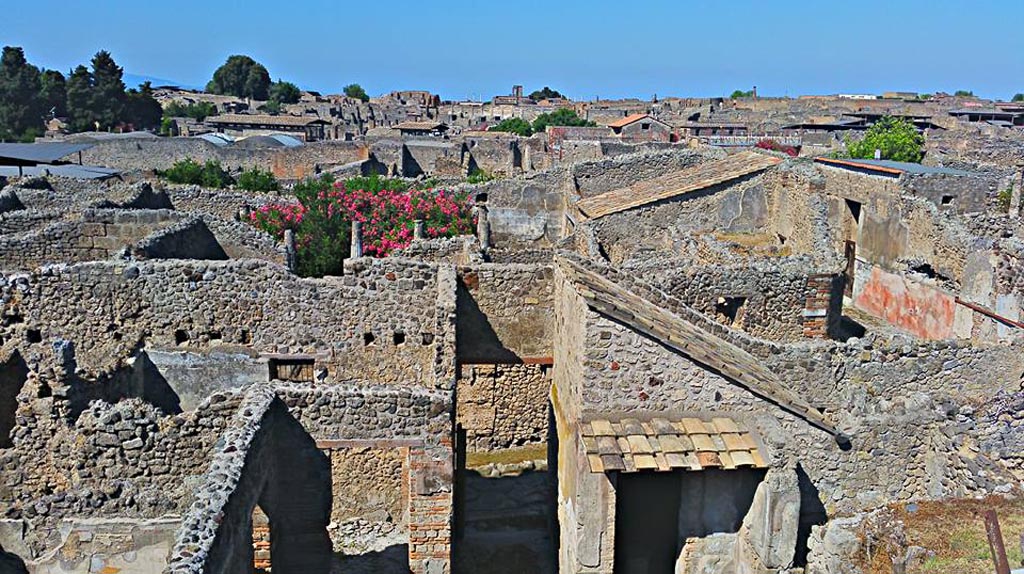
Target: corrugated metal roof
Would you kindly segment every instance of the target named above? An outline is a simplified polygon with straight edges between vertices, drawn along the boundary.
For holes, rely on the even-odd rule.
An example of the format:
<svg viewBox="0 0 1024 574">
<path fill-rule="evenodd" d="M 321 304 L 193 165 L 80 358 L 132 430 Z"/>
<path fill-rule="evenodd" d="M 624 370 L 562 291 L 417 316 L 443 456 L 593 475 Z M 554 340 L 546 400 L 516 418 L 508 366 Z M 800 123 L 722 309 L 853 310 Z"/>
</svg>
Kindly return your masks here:
<svg viewBox="0 0 1024 574">
<path fill-rule="evenodd" d="M 862 159 L 846 159 L 816 158 L 816 162 L 841 168 L 845 167 L 879 171 L 885 173 L 898 175 L 903 173 L 919 175 L 932 174 L 939 174 L 963 176 L 968 175 L 979 175 L 972 172 L 938 166 L 927 166 L 915 163 L 886 160 Z"/>
<path fill-rule="evenodd" d="M 40 164 L 20 168 L 16 166 L 0 166 L 0 175 L 8 178 L 22 176 L 29 177 L 50 175 L 55 176 L 79 179 L 105 179 L 119 175 L 119 170 L 97 166 L 86 166 L 74 164 L 54 165 Z"/>
<path fill-rule="evenodd" d="M 234 142 L 234 140 L 225 134 L 213 133 L 205 133 L 194 137 L 198 139 L 202 139 L 220 147 L 226 146 Z"/>
<path fill-rule="evenodd" d="M 287 147 L 300 147 L 304 145 L 304 142 L 292 136 L 284 134 L 273 134 L 268 136 L 276 140 L 280 143 Z"/>
<path fill-rule="evenodd" d="M 94 143 L 67 143 L 48 142 L 44 143 L 0 143 L 0 161 L 6 159 L 24 162 L 49 163 L 78 152 L 94 147 Z"/>
</svg>

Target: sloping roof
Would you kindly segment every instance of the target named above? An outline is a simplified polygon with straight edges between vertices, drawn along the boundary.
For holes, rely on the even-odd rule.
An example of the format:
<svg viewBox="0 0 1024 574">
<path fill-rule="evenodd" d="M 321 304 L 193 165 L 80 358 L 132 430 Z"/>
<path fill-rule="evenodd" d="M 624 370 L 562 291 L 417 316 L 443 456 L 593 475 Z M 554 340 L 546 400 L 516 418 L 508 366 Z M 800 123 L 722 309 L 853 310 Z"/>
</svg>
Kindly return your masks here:
<svg viewBox="0 0 1024 574">
<path fill-rule="evenodd" d="M 668 310 L 620 286 L 613 281 L 588 269 L 566 257 L 558 256 L 556 261 L 560 269 L 573 284 L 576 291 L 592 309 L 658 341 L 662 344 L 719 373 L 726 379 L 786 411 L 804 420 L 809 424 L 833 435 L 839 440 L 847 439 L 835 426 L 831 420 L 790 390 L 778 376 L 747 351 L 726 340 L 703 329 Z"/>
<path fill-rule="evenodd" d="M 920 175 L 940 174 L 961 176 L 978 175 L 968 171 L 936 166 L 926 166 L 915 163 L 886 160 L 862 159 L 837 159 L 820 157 L 814 160 L 818 163 L 839 168 L 849 168 L 899 176 L 905 173 L 909 174 Z"/>
<path fill-rule="evenodd" d="M 94 147 L 93 143 L 48 143 L 0 143 L 0 164 L 5 160 L 11 160 L 26 163 L 50 163 L 72 154 Z"/>
<path fill-rule="evenodd" d="M 620 119 L 607 123 L 608 127 L 615 128 L 621 128 L 644 119 L 648 119 L 660 123 L 664 123 L 656 119 L 645 113 L 639 113 L 637 114 L 632 114 Z"/>
<path fill-rule="evenodd" d="M 420 131 L 424 131 L 443 130 L 448 128 L 444 123 L 428 121 L 406 121 L 393 126 L 393 129 L 401 130 Z"/>
<path fill-rule="evenodd" d="M 743 424 L 723 416 L 716 416 L 707 422 L 695 417 L 675 417 L 653 416 L 644 421 L 633 417 L 617 419 L 599 418 L 581 423 L 580 432 L 591 472 L 598 473 L 609 471 L 634 472 L 645 470 L 669 471 L 675 469 L 698 471 L 712 468 L 730 470 L 742 467 L 764 468 L 768 466 L 757 439 Z"/>
<path fill-rule="evenodd" d="M 731 155 L 725 159 L 704 163 L 653 179 L 642 181 L 627 187 L 580 200 L 576 205 L 586 217 L 593 219 L 706 188 L 764 170 L 779 163 L 784 160 L 770 155 L 747 151 Z"/>
<path fill-rule="evenodd" d="M 331 123 L 318 117 L 306 116 L 276 115 L 236 114 L 225 114 L 223 115 L 211 116 L 206 118 L 205 122 L 209 124 L 259 125 L 286 126 L 306 126 L 315 123 L 327 124 Z"/>
<path fill-rule="evenodd" d="M 51 165 L 47 164 L 38 164 L 20 168 L 16 166 L 0 166 L 0 176 L 13 177 L 25 176 L 29 177 L 50 175 L 78 179 L 105 179 L 117 176 L 120 172 L 118 170 L 104 167 L 72 164 Z"/>
</svg>

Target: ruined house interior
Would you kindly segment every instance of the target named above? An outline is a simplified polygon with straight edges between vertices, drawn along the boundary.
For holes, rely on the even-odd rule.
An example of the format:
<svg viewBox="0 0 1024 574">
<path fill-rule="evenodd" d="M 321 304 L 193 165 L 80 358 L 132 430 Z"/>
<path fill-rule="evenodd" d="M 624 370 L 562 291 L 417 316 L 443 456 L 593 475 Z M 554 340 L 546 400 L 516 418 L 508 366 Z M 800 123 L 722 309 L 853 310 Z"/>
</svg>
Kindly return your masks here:
<svg viewBox="0 0 1024 574">
<path fill-rule="evenodd" d="M 780 153 L 674 147 L 568 162 L 471 186 L 482 216 L 477 235 L 419 241 L 392 257 L 346 259 L 343 276 L 301 279 L 290 268 L 286 246 L 236 220 L 237 213 L 273 199 L 238 191 L 143 183 L 13 179 L 0 193 L 0 354 L 0 546 L 5 560 L 37 573 L 291 573 L 308 572 L 819 573 L 856 572 L 862 526 L 888 505 L 918 500 L 1017 494 L 1024 479 L 1024 359 L 1019 339 L 1024 249 L 1019 221 L 1021 173 L 903 167 L 786 157 Z M 1006 186 L 1013 190 L 1009 214 L 991 209 Z"/>
</svg>

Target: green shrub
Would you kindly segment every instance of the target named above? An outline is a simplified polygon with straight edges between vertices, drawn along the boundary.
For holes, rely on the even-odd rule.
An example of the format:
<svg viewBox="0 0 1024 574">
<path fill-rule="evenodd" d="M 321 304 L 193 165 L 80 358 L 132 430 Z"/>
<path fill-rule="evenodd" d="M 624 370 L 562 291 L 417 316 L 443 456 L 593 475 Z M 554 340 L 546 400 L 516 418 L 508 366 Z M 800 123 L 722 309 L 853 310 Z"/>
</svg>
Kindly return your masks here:
<svg viewBox="0 0 1024 574">
<path fill-rule="evenodd" d="M 176 162 L 170 169 L 157 173 L 162 177 L 174 183 L 197 185 L 212 188 L 223 188 L 233 183 L 232 178 L 217 161 L 209 160 L 203 165 L 189 158 Z"/>
<path fill-rule="evenodd" d="M 243 171 L 239 176 L 237 180 L 237 186 L 242 189 L 249 191 L 260 192 L 279 191 L 280 186 L 278 181 L 271 171 L 263 171 L 256 167 L 254 167 L 249 170 Z"/>
<path fill-rule="evenodd" d="M 466 178 L 467 183 L 474 184 L 484 183 L 493 180 L 494 178 L 491 174 L 479 168 L 474 168 Z"/>
<path fill-rule="evenodd" d="M 916 128 L 913 123 L 903 118 L 895 118 L 886 115 L 868 129 L 863 139 L 856 141 L 846 140 L 848 157 L 862 159 L 874 159 L 875 150 L 881 150 L 881 159 L 906 162 L 919 163 L 923 156 L 922 147 L 924 143 L 924 138 Z"/>
<path fill-rule="evenodd" d="M 541 114 L 535 119 L 532 126 L 533 132 L 538 133 L 544 132 L 548 126 L 596 127 L 597 123 L 591 121 L 585 120 L 579 117 L 574 110 L 566 108 L 561 108 L 553 112 Z"/>
<path fill-rule="evenodd" d="M 490 131 L 504 132 L 513 133 L 522 136 L 527 137 L 532 134 L 532 128 L 530 123 L 520 118 L 508 118 L 489 128 Z"/>
</svg>

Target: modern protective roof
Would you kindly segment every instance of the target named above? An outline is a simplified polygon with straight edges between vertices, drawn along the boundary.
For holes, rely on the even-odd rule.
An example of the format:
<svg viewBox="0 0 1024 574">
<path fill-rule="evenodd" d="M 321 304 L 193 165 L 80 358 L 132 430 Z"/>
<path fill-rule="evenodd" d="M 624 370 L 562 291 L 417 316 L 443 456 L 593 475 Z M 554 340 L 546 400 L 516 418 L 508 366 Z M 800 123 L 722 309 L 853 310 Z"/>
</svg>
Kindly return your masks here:
<svg viewBox="0 0 1024 574">
<path fill-rule="evenodd" d="M 780 163 L 781 159 L 770 155 L 747 151 L 719 160 L 704 163 L 662 176 L 638 182 L 629 186 L 580 200 L 577 204 L 578 209 L 588 218 L 595 219 L 614 213 L 638 207 L 703 189 L 761 171 Z"/>
<path fill-rule="evenodd" d="M 938 174 L 962 176 L 977 174 L 971 172 L 938 166 L 927 166 L 915 163 L 886 160 L 862 159 L 847 159 L 815 158 L 816 162 L 835 167 L 859 169 L 879 172 L 891 175 L 911 174 L 916 175 L 929 175 Z"/>
<path fill-rule="evenodd" d="M 0 143 L 0 164 L 7 163 L 11 161 L 22 163 L 49 163 L 70 155 L 90 148 L 96 145 L 91 143 L 47 143 Z"/>
<path fill-rule="evenodd" d="M 0 176 L 9 177 L 17 177 L 22 176 L 29 177 L 49 175 L 77 179 L 105 179 L 119 175 L 119 170 L 97 166 L 70 164 L 53 165 L 45 164 L 39 164 L 20 168 L 16 166 L 0 166 Z"/>
<path fill-rule="evenodd" d="M 667 471 L 676 469 L 698 471 L 712 468 L 729 470 L 743 467 L 766 468 L 768 464 L 756 438 L 744 424 L 723 416 L 716 416 L 707 421 L 694 417 L 669 417 L 660 413 L 644 420 L 632 414 L 629 418 L 597 418 L 580 424 L 582 440 L 591 472 L 598 473 L 609 471 L 634 472 L 645 470 Z"/>
<path fill-rule="evenodd" d="M 243 125 L 260 126 L 306 126 L 317 123 L 324 124 L 331 123 L 318 117 L 310 116 L 272 115 L 242 114 L 223 114 L 225 115 L 211 116 L 204 121 L 208 124 Z"/>
<path fill-rule="evenodd" d="M 234 142 L 233 138 L 219 133 L 207 133 L 194 136 L 198 139 L 202 139 L 220 147 L 226 146 Z"/>
<path fill-rule="evenodd" d="M 273 134 L 268 137 L 273 138 L 286 147 L 300 147 L 304 145 L 304 142 L 298 139 L 293 136 L 284 134 Z"/>
</svg>

